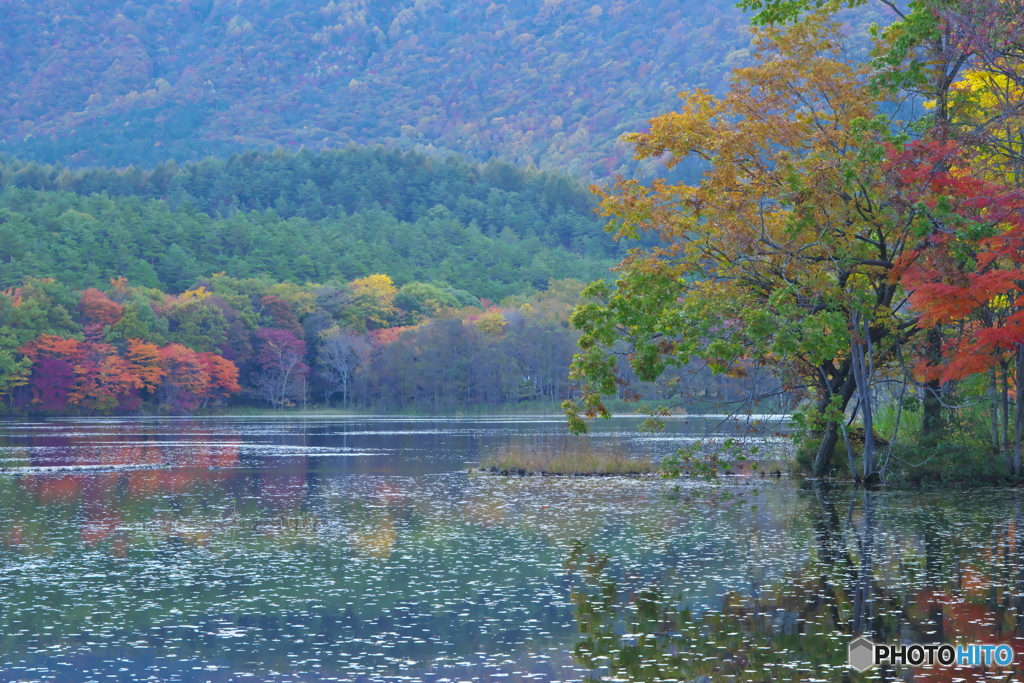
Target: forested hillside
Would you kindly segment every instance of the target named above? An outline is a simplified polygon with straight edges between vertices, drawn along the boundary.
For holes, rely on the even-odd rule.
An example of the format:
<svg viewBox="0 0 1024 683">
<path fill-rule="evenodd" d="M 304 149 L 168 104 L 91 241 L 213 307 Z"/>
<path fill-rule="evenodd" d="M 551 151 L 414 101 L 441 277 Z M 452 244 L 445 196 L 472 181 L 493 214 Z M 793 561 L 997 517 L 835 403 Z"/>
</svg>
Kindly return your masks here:
<svg viewBox="0 0 1024 683">
<path fill-rule="evenodd" d="M 150 167 L 170 157 L 180 160 L 265 146 L 339 147 L 353 141 L 452 150 L 482 161 L 494 156 L 576 174 L 607 175 L 630 164 L 631 154 L 617 139 L 621 133 L 642 128 L 649 117 L 676 108 L 678 91 L 695 86 L 721 91 L 729 69 L 750 59 L 747 22 L 730 0 L 523 0 L 516 2 L 409 0 L 270 0 L 256 4 L 233 0 L 99 0 L 87 3 L 43 0 L 0 4 L 0 149 L 43 162 Z"/>
<path fill-rule="evenodd" d="M 197 287 L 175 295 L 116 278 L 101 287 L 76 290 L 55 279 L 26 278 L 20 285 L 0 292 L 0 414 L 60 414 L 93 415 L 143 411 L 179 414 L 230 403 L 275 407 L 315 404 L 374 410 L 448 411 L 473 406 L 515 406 L 526 402 L 556 405 L 577 390 L 568 373 L 578 334 L 567 324 L 572 308 L 580 302 L 581 282 L 569 279 L 549 281 L 543 292 L 490 301 L 444 282 L 412 281 L 398 288 L 384 273 L 326 284 L 274 282 L 266 278 L 234 278 L 219 274 L 199 279 Z M 709 402 L 728 402 L 744 394 L 746 380 L 712 378 L 706 368 L 685 368 L 659 384 L 640 383 L 633 388 L 650 399 L 686 398 Z"/>
<path fill-rule="evenodd" d="M 384 274 L 327 284 L 275 283 L 265 278 L 236 279 L 222 274 L 202 279 L 196 288 L 174 295 L 117 278 L 100 287 L 76 291 L 58 280 L 30 278 L 0 294 L 0 412 L 86 415 L 130 412 L 145 409 L 179 414 L 232 401 L 274 407 L 313 403 L 380 409 L 448 410 L 467 405 L 512 405 L 525 401 L 557 402 L 569 396 L 568 368 L 577 338 L 566 322 L 583 284 L 572 280 L 552 280 L 544 293 L 504 299 L 500 306 L 443 282 L 410 282 L 399 288 Z"/>
<path fill-rule="evenodd" d="M 498 161 L 475 167 L 453 157 L 443 160 L 412 153 L 355 147 L 321 154 L 252 153 L 187 165 L 159 164 L 152 171 L 97 169 L 73 172 L 63 167 L 0 160 L 0 287 L 18 286 L 25 277 L 54 277 L 74 288 L 100 287 L 122 275 L 137 285 L 178 293 L 194 286 L 198 278 L 221 272 L 240 278 L 256 276 L 292 283 L 346 281 L 386 271 L 399 286 L 415 280 L 444 282 L 494 300 L 543 288 L 551 278 L 600 279 L 620 253 L 593 212 L 594 198 L 575 181 L 561 175 L 524 171 Z"/>
</svg>

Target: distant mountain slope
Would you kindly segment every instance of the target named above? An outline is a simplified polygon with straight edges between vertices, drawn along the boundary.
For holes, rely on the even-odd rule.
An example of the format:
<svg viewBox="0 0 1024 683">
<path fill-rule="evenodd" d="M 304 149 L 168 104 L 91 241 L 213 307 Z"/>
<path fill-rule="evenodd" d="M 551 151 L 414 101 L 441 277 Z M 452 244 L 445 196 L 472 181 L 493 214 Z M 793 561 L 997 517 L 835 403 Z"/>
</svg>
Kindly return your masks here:
<svg viewBox="0 0 1024 683">
<path fill-rule="evenodd" d="M 355 147 L 318 154 L 252 153 L 186 165 L 159 164 L 150 173 L 134 167 L 121 171 L 100 168 L 74 172 L 62 167 L 0 160 L 0 289 L 17 285 L 26 277 L 54 277 L 75 288 L 104 286 L 110 278 L 126 275 L 133 284 L 178 292 L 193 286 L 198 279 L 221 271 L 235 277 L 266 276 L 277 282 L 345 281 L 379 272 L 390 274 L 399 285 L 414 281 L 443 281 L 493 300 L 546 287 L 551 278 L 597 279 L 609 276 L 609 267 L 623 255 L 622 246 L 610 241 L 592 210 L 596 201 L 578 182 L 561 175 L 522 170 L 501 162 L 473 166 L 453 157 L 441 160 L 414 153 Z"/>
<path fill-rule="evenodd" d="M 75 164 L 150 165 L 170 157 L 180 160 L 262 146 L 337 147 L 352 142 L 438 147 L 483 161 L 495 155 L 522 164 L 602 177 L 624 167 L 630 155 L 617 136 L 678 105 L 677 91 L 691 86 L 721 89 L 727 69 L 749 58 L 746 21 L 729 0 L 527 0 L 483 2 L 476 0 L 262 0 L 157 0 L 152 2 L 40 0 L 0 3 L 0 148 L 26 158 Z"/>
</svg>

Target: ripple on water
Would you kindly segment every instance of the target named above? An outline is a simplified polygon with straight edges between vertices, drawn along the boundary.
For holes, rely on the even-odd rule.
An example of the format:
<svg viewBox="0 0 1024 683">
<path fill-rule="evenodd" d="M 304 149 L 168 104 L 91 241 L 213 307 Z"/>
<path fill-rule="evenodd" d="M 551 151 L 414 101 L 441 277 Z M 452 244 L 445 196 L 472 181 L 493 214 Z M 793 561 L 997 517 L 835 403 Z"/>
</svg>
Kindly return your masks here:
<svg viewBox="0 0 1024 683">
<path fill-rule="evenodd" d="M 728 671 L 740 652 L 779 679 L 788 665 L 798 678 L 840 680 L 846 636 L 831 620 L 829 604 L 851 617 L 844 591 L 858 580 L 866 540 L 871 542 L 870 584 L 878 618 L 922 630 L 929 624 L 928 605 L 943 604 L 943 626 L 948 632 L 986 638 L 995 629 L 1017 634 L 1013 624 L 1019 495 L 987 490 L 969 498 L 936 494 L 863 494 L 800 488 L 795 482 L 742 479 L 723 484 L 619 478 L 507 478 L 466 474 L 460 462 L 478 460 L 481 450 L 507 443 L 509 432 L 547 435 L 548 424 L 480 421 L 482 429 L 420 430 L 415 420 L 374 431 L 358 420 L 263 423 L 204 421 L 210 439 L 193 423 L 166 448 L 139 424 L 106 420 L 96 432 L 125 434 L 123 442 L 91 443 L 93 422 L 79 421 L 64 447 L 86 458 L 175 457 L 212 467 L 167 467 L 115 472 L 22 472 L 0 476 L 0 680 L 107 680 L 111 675 L 133 680 L 580 680 L 591 672 L 612 679 L 696 678 L 701 675 L 745 677 Z M 360 445 L 335 442 L 354 432 L 376 434 L 373 450 L 353 459 Z M 623 442 L 640 453 L 657 454 L 661 442 L 633 440 Z M 1010 599 L 1008 611 L 985 611 L 992 594 Z M 241 423 L 249 431 L 235 442 L 223 441 Z M 789 649 L 791 662 L 759 655 Z M 799 654 L 801 643 L 814 643 L 817 655 Z M 15 441 L 33 430 L 19 425 Z M 55 438 L 49 425 L 40 438 Z"/>
</svg>

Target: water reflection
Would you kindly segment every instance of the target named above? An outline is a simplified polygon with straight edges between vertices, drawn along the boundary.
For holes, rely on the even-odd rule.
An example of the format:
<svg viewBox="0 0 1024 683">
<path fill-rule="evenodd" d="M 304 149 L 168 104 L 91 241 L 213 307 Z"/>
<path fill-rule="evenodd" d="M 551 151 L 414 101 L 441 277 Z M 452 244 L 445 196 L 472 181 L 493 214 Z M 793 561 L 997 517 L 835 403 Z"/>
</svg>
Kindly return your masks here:
<svg viewBox="0 0 1024 683">
<path fill-rule="evenodd" d="M 1013 641 L 1019 648 L 1022 584 L 1018 492 L 988 490 L 967 494 L 874 493 L 798 486 L 794 481 L 736 478 L 725 484 L 675 483 L 652 479 L 503 478 L 468 474 L 465 466 L 484 451 L 526 439 L 549 444 L 565 433 L 559 420 L 360 420 L 107 420 L 11 424 L 0 441 L 0 680 L 127 680 L 566 681 L 600 677 L 639 680 L 845 680 L 845 643 L 857 629 L 891 639 Z M 681 421 L 655 441 L 634 435 L 635 422 L 620 421 L 597 437 L 632 453 L 655 456 L 689 437 Z"/>
<path fill-rule="evenodd" d="M 610 556 L 591 551 L 584 540 L 569 553 L 565 566 L 581 580 L 571 595 L 580 636 L 573 656 L 590 671 L 589 680 L 787 681 L 892 680 L 940 681 L 1015 680 L 1021 669 L 882 667 L 859 676 L 846 667 L 846 644 L 862 633 L 881 643 L 1007 643 L 1024 656 L 1024 633 L 1021 622 L 1024 579 L 1022 544 L 1018 541 L 1019 497 L 1016 493 L 937 494 L 930 496 L 829 488 L 819 483 L 805 485 L 799 496 L 812 522 L 814 543 L 808 547 L 806 562 L 775 581 L 763 582 L 764 572 L 775 560 L 765 545 L 745 558 L 746 586 L 717 593 L 714 600 L 694 601 L 670 570 L 656 580 L 640 580 L 617 568 Z M 732 531 L 733 540 L 752 548 L 765 542 L 754 519 L 751 527 Z"/>
</svg>

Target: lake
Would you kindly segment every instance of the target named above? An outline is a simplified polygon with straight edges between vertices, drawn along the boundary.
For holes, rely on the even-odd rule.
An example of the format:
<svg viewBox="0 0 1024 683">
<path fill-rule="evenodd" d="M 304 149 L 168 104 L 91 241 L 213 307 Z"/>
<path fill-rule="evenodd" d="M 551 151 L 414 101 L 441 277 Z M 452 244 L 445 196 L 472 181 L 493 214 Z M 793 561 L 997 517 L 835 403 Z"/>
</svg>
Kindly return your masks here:
<svg viewBox="0 0 1024 683">
<path fill-rule="evenodd" d="M 768 476 L 722 477 L 719 481 L 618 478 L 501 477 L 467 472 L 480 457 L 510 444 L 556 449 L 569 438 L 560 418 L 462 418 L 289 417 L 39 420 L 0 424 L 0 681 L 307 681 L 850 680 L 845 650 L 853 632 L 909 642 L 1006 642 L 1024 656 L 1024 547 L 1018 540 L 1023 511 L 1018 490 L 982 489 L 965 492 L 867 492 Z M 732 433 L 737 426 L 714 419 L 669 419 L 664 433 L 639 434 L 637 419 L 619 418 L 596 425 L 590 446 L 658 458 L 701 436 Z M 917 672 L 917 680 L 982 680 L 984 671 L 966 668 Z M 873 669 L 863 680 L 891 680 L 898 672 Z M 769 445 L 780 442 L 769 424 L 763 438 Z M 1005 681 L 1006 670 L 987 674 Z"/>
</svg>

